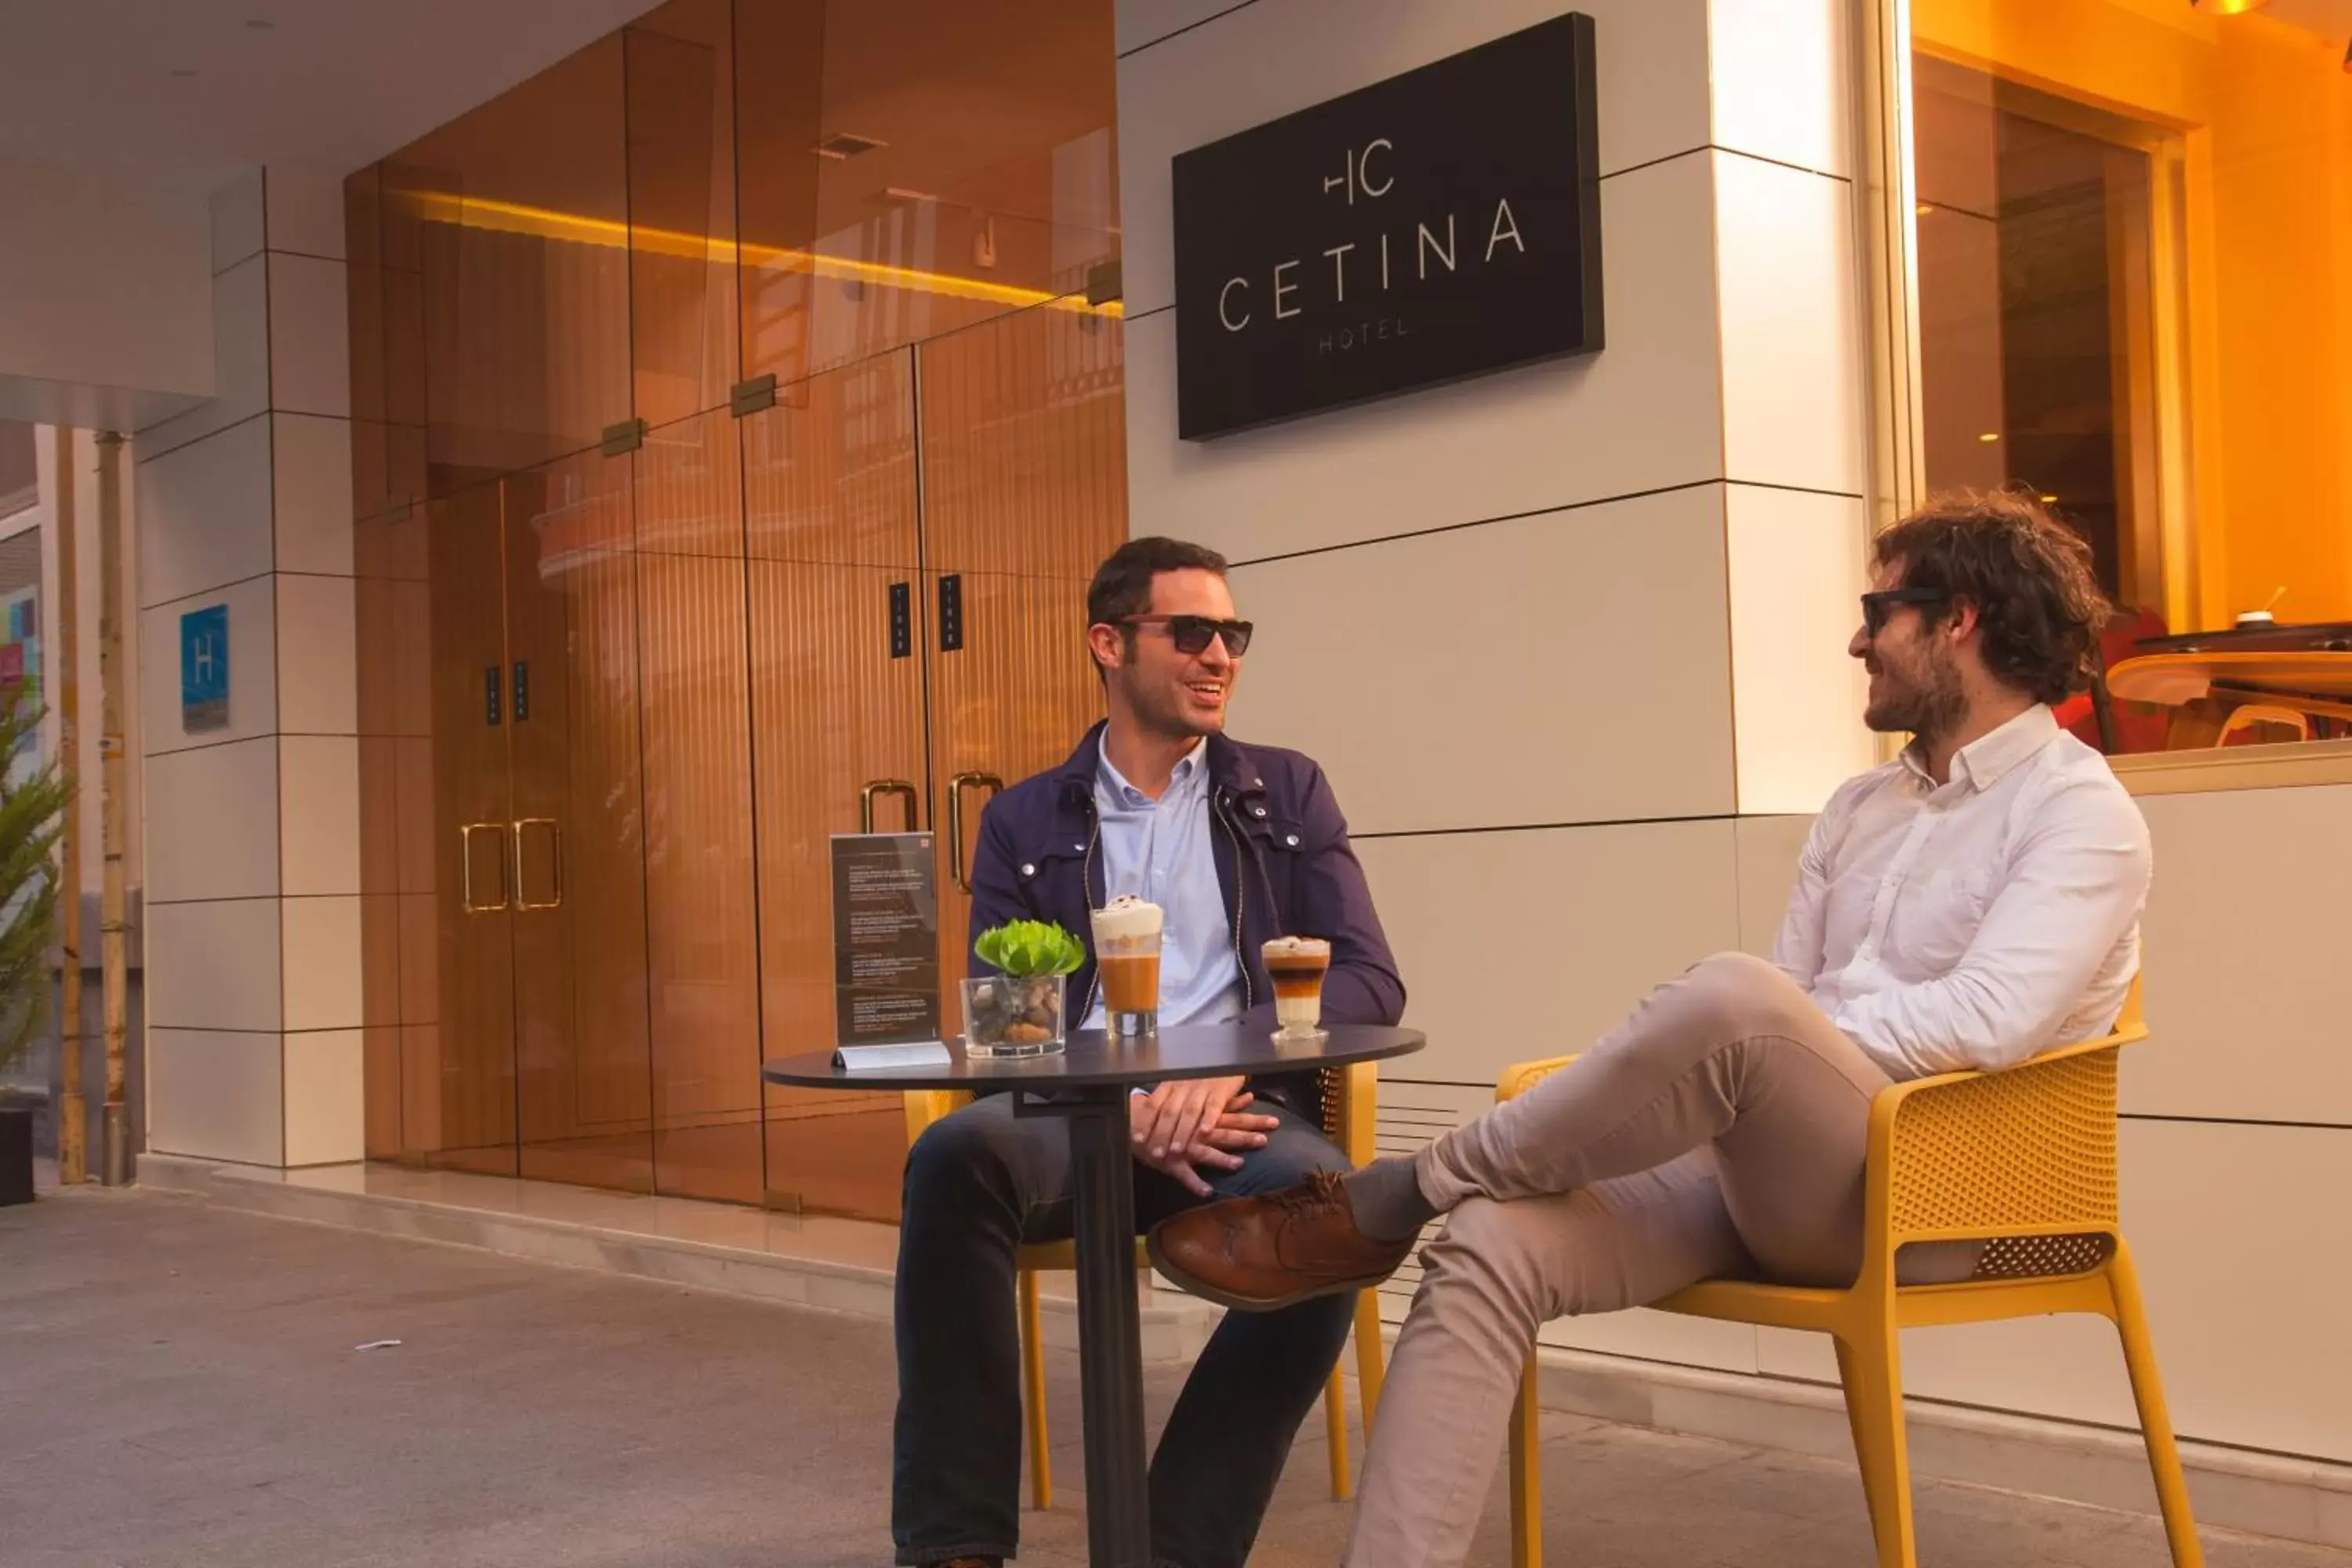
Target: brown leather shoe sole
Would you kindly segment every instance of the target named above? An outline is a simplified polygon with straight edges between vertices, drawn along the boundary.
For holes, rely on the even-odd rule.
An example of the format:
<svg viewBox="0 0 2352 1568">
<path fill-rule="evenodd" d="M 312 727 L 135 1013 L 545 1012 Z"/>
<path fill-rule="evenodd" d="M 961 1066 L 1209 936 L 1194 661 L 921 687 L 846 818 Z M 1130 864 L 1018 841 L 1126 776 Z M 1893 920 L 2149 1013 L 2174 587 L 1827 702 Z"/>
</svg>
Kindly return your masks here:
<svg viewBox="0 0 2352 1568">
<path fill-rule="evenodd" d="M 1231 1310 L 1251 1312 L 1265 1312 L 1282 1310 L 1312 1300 L 1351 1293 L 1376 1287 L 1391 1277 L 1411 1253 L 1411 1244 L 1388 1268 L 1361 1278 L 1321 1283 L 1278 1297 L 1255 1297 L 1234 1294 L 1199 1279 L 1174 1263 L 1162 1252 L 1156 1227 L 1146 1237 L 1147 1253 L 1154 1268 L 1189 1293 Z"/>
</svg>

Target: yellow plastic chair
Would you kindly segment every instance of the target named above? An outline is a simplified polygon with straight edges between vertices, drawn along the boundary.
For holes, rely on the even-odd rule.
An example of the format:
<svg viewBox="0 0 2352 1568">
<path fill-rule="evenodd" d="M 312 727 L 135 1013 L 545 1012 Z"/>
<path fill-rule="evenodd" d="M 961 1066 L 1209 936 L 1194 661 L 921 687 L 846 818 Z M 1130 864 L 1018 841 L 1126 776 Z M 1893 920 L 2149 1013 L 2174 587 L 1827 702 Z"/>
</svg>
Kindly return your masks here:
<svg viewBox="0 0 2352 1568">
<path fill-rule="evenodd" d="M 2117 1226 L 2116 1074 L 2118 1050 L 2147 1037 L 2137 980 L 2113 1034 L 2102 1039 L 2058 1047 L 1997 1074 L 1954 1072 L 1893 1085 L 1874 1097 L 1868 1135 L 1864 1253 L 1856 1284 L 1843 1290 L 1727 1280 L 1704 1280 L 1655 1304 L 1664 1311 L 1832 1334 L 1882 1568 L 1914 1568 L 1916 1549 L 1899 1367 L 1899 1330 L 2078 1311 L 2105 1316 L 2118 1327 L 2175 1567 L 2201 1568 L 2201 1556 L 2132 1258 Z M 1531 1352 L 1511 1424 L 1510 1459 L 1514 1568 L 1538 1568 L 1541 1562 L 1537 1363 Z M 1897 1285 L 1895 1264 L 1906 1243 L 1983 1240 L 1987 1244 L 1971 1278 L 1956 1284 Z M 1523 1063 L 1502 1075 L 1496 1100 L 1517 1097 L 1574 1058 Z"/>
<path fill-rule="evenodd" d="M 1032 1504 L 1038 1510 L 1052 1507 L 1052 1478 L 1046 1415 L 1038 1276 L 1045 1270 L 1075 1270 L 1075 1246 L 1065 1241 L 1025 1246 L 1019 1252 L 1018 1297 Z M 1324 1131 L 1352 1164 L 1362 1165 L 1373 1159 L 1377 1072 L 1372 1063 L 1321 1069 Z M 1369 1436 L 1383 1375 L 1384 1352 L 1376 1292 L 1365 1290 L 1357 1301 L 1354 1332 L 1365 1432 Z M 1324 1401 L 1333 1497 L 1345 1501 L 1351 1492 L 1343 1373 L 1335 1365 L 1326 1388 Z M 904 1096 L 910 1146 L 927 1127 L 969 1101 L 969 1094 L 938 1090 L 909 1092 Z M 1139 1269 L 1150 1268 L 1139 1239 L 1137 1250 Z"/>
</svg>

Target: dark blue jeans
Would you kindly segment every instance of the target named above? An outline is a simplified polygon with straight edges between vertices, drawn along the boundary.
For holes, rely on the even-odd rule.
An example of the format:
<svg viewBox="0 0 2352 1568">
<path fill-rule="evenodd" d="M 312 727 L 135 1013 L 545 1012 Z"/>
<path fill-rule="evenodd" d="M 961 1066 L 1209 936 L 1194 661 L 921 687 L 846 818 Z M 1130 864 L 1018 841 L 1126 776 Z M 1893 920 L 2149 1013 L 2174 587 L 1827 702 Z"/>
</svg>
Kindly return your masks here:
<svg viewBox="0 0 2352 1568">
<path fill-rule="evenodd" d="M 1017 1547 L 1023 1447 L 1015 1281 L 1017 1247 L 1071 1236 L 1067 1124 L 1049 1117 L 1014 1118 L 1009 1096 L 982 1100 L 930 1126 L 908 1153 L 895 1301 L 899 1390 L 894 1444 L 893 1532 L 900 1564 L 929 1564 L 961 1556 L 1013 1557 Z M 1149 1473 L 1154 1555 L 1168 1568 L 1242 1568 L 1298 1426 L 1314 1405 L 1348 1338 L 1355 1299 L 1338 1295 L 1269 1314 L 1228 1313 L 1202 1352 L 1164 1428 Z M 1205 1174 L 1221 1197 L 1281 1189 L 1318 1169 L 1348 1169 L 1341 1152 L 1297 1113 L 1263 1099 L 1255 1106 L 1282 1122 L 1238 1172 Z M 1200 1202 L 1167 1175 L 1134 1166 L 1139 1228 Z"/>
</svg>

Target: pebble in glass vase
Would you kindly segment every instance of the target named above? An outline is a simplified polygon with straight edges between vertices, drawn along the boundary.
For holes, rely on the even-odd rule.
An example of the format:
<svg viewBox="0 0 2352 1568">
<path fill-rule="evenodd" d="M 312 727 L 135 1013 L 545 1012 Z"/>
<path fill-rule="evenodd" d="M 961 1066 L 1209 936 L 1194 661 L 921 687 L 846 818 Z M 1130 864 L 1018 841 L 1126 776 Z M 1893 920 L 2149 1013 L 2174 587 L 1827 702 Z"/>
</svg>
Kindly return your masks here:
<svg viewBox="0 0 2352 1568">
<path fill-rule="evenodd" d="M 1055 923 L 1015 921 L 984 932 L 975 944 L 975 955 L 994 973 L 972 975 L 962 981 L 966 1055 L 975 1058 L 1029 1058 L 1058 1054 L 1066 1048 L 1066 978 L 1084 962 L 1084 950 L 1077 939 Z"/>
</svg>

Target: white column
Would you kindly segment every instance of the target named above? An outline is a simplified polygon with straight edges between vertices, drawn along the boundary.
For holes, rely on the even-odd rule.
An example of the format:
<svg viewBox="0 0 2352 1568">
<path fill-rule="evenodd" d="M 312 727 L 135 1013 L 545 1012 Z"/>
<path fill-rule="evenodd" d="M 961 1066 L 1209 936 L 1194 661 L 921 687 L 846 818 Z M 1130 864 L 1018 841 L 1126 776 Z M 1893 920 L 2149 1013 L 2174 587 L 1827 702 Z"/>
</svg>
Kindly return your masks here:
<svg viewBox="0 0 2352 1568">
<path fill-rule="evenodd" d="M 356 710 L 348 359 L 341 184 L 275 169 L 247 174 L 215 195 L 212 208 L 216 395 L 209 403 L 136 433 L 141 697 L 146 799 L 146 928 L 151 1149 L 278 1167 L 359 1159 L 362 1129 Z M 230 672 L 226 724 L 190 729 L 182 701 L 182 617 L 218 605 L 228 610 Z"/>
</svg>

